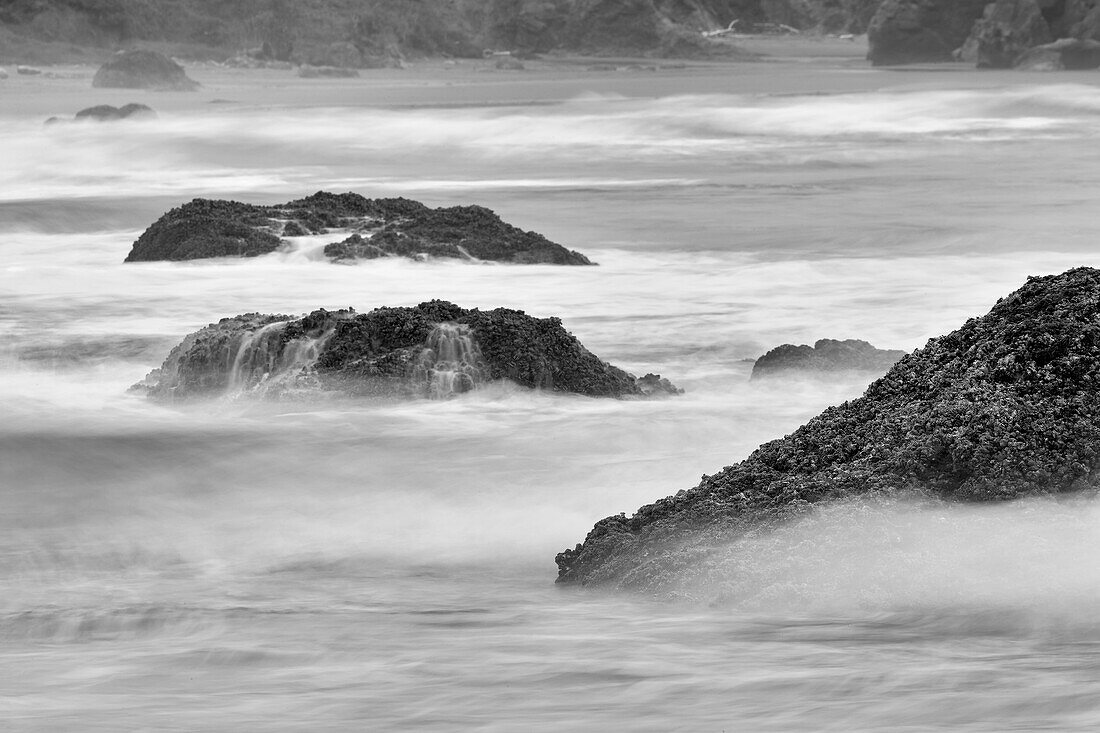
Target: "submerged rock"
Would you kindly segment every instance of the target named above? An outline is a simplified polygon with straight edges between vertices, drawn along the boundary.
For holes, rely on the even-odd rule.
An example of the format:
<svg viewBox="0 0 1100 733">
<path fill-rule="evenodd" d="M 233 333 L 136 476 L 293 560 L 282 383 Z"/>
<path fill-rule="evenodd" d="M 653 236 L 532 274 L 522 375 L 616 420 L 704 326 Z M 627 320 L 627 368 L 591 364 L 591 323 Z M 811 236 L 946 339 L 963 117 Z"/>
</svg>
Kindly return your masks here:
<svg viewBox="0 0 1100 733">
<path fill-rule="evenodd" d="M 181 66 L 162 54 L 145 50 L 133 50 L 118 53 L 97 71 L 92 82 L 93 87 L 150 89 L 161 91 L 195 91 L 200 85 L 189 77 Z"/>
<path fill-rule="evenodd" d="M 258 206 L 233 201 L 196 199 L 163 215 L 137 239 L 125 261 L 180 260 L 227 256 L 253 256 L 274 251 L 285 243 L 282 237 L 327 233 L 329 229 L 355 230 L 351 236 L 325 246 L 324 254 L 335 262 L 390 256 L 416 258 L 437 257 L 528 264 L 594 265 L 587 257 L 553 242 L 534 232 L 524 231 L 502 221 L 493 211 L 477 205 L 432 209 L 416 201 L 403 198 L 368 199 L 354 193 L 335 194 L 320 192 L 306 198 L 271 206 Z"/>
<path fill-rule="evenodd" d="M 522 311 L 499 308 L 491 311 L 467 310 L 445 301 L 433 300 L 411 308 L 380 308 L 361 315 L 353 310 L 315 311 L 304 317 L 252 314 L 227 318 L 189 335 L 171 351 L 163 365 L 133 388 L 161 401 L 243 394 L 274 396 L 335 393 L 357 396 L 444 397 L 467 391 L 490 381 L 506 379 L 526 387 L 605 397 L 641 397 L 682 392 L 658 375 L 648 374 L 640 379 L 600 360 L 563 328 L 558 318 L 533 318 Z"/>
<path fill-rule="evenodd" d="M 861 495 L 913 495 L 965 501 L 997 501 L 1021 496 L 1095 489 L 1100 483 L 1100 269 L 1078 268 L 1056 276 L 1030 278 L 1023 287 L 998 302 L 991 311 L 901 359 L 887 375 L 871 384 L 862 397 L 830 408 L 788 436 L 763 445 L 743 461 L 704 478 L 698 486 L 639 509 L 631 518 L 622 514 L 599 521 L 581 544 L 558 555 L 559 581 L 665 591 L 686 573 L 706 573 L 730 541 L 794 516 L 815 502 Z"/>
<path fill-rule="evenodd" d="M 107 122 L 130 118 L 157 118 L 156 112 L 148 106 L 140 103 L 129 103 L 121 107 L 104 104 L 82 109 L 75 114 L 73 121 L 86 121 Z M 70 121 L 55 117 L 51 117 L 45 123 L 50 124 Z"/>
<path fill-rule="evenodd" d="M 905 355 L 905 351 L 877 349 L 866 341 L 851 339 L 846 340 L 820 339 L 813 346 L 784 344 L 769 351 L 754 362 L 751 379 L 788 375 L 818 376 L 840 372 L 865 372 L 871 374 L 883 374 Z"/>
</svg>

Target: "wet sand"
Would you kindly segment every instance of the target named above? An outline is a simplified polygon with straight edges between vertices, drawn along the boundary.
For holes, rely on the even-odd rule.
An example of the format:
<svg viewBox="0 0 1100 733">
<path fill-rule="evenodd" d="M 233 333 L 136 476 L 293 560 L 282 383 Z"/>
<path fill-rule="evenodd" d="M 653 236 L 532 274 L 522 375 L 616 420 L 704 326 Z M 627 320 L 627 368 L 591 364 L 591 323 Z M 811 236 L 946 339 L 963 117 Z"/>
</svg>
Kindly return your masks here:
<svg viewBox="0 0 1100 733">
<path fill-rule="evenodd" d="M 44 73 L 36 76 L 17 75 L 10 66 L 8 79 L 0 80 L 0 118 L 70 116 L 80 109 L 98 104 L 144 103 L 161 112 L 201 110 L 213 107 L 416 107 L 551 104 L 590 94 L 636 98 L 715 93 L 761 95 L 785 95 L 933 89 L 990 88 L 1020 84 L 1049 83 L 1100 84 L 1100 76 L 1094 72 L 1050 73 L 977 70 L 966 64 L 938 64 L 874 69 L 865 59 L 865 41 L 826 37 L 738 38 L 737 45 L 759 56 L 751 60 L 693 61 L 622 58 L 549 57 L 526 62 L 523 71 L 497 70 L 491 60 L 424 60 L 411 63 L 406 69 L 361 70 L 358 78 L 303 79 L 290 69 L 238 69 L 211 63 L 184 64 L 189 75 L 203 85 L 196 93 L 94 88 L 90 85 L 96 69 L 91 66 L 41 67 Z"/>
</svg>

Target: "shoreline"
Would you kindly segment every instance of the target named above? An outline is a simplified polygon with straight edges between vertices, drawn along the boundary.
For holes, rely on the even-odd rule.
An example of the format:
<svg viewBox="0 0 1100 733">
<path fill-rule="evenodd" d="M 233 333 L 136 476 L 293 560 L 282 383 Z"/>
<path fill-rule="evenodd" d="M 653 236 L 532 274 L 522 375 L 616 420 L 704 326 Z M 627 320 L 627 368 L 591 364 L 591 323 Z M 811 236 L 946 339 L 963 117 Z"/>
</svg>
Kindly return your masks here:
<svg viewBox="0 0 1100 733">
<path fill-rule="evenodd" d="M 1010 70 L 979 70 L 968 64 L 953 63 L 874 67 L 865 59 L 866 39 L 808 36 L 739 36 L 734 42 L 752 58 L 688 59 L 551 54 L 523 62 L 523 70 L 496 69 L 493 59 L 418 59 L 399 69 L 363 69 L 353 78 L 299 78 L 295 69 L 241 68 L 214 62 L 183 62 L 188 74 L 203 86 L 195 92 L 160 92 L 147 90 L 94 88 L 90 85 L 98 64 L 72 64 L 36 67 L 44 73 L 25 76 L 8 67 L 9 78 L 0 79 L 0 119 L 70 117 L 79 110 L 99 104 L 123 105 L 132 102 L 146 104 L 159 113 L 196 112 L 220 107 L 274 109 L 353 107 L 392 109 L 553 105 L 592 96 L 650 99 L 709 94 L 764 96 L 897 92 L 931 89 L 993 88 L 1026 85 L 1080 83 L 1100 86 L 1100 76 L 1095 71 L 1025 72 Z"/>
</svg>

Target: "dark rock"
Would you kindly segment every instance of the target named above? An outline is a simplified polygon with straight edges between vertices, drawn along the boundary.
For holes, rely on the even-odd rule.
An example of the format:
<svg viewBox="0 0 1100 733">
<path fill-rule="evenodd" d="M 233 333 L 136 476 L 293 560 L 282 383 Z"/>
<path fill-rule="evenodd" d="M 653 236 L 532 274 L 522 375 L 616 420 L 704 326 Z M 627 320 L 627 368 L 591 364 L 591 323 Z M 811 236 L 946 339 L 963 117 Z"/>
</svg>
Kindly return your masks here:
<svg viewBox="0 0 1100 733">
<path fill-rule="evenodd" d="M 659 590 L 668 588 L 678 573 L 706 568 L 710 556 L 732 539 L 793 516 L 815 502 L 867 494 L 920 496 L 959 501 L 999 501 L 1027 495 L 1093 490 L 1100 484 L 1100 269 L 1078 268 L 1056 276 L 1030 278 L 1022 288 L 1002 299 L 984 317 L 969 319 L 959 330 L 929 341 L 926 347 L 903 358 L 887 375 L 871 384 L 862 397 L 828 409 L 790 435 L 761 446 L 746 459 L 702 480 L 698 486 L 639 509 L 633 517 L 613 516 L 598 522 L 582 544 L 558 555 L 559 581 Z"/>
<path fill-rule="evenodd" d="M 123 119 L 130 117 L 156 117 L 154 110 L 146 105 L 138 103 L 130 103 L 120 108 L 109 105 L 98 105 L 78 111 L 74 118 L 78 120 L 86 119 L 100 121 L 107 121 Z"/>
<path fill-rule="evenodd" d="M 402 256 L 411 258 L 440 257 L 527 264 L 592 265 L 590 259 L 553 242 L 534 232 L 524 231 L 502 221 L 493 211 L 477 205 L 432 209 L 418 202 L 403 198 L 367 199 L 355 193 L 335 194 L 320 192 L 309 197 L 274 206 L 255 206 L 236 202 L 197 199 L 164 215 L 144 232 L 136 242 L 125 261 L 176 260 L 226 256 L 252 256 L 272 252 L 282 244 L 280 237 L 322 234 L 333 228 L 359 230 L 345 240 L 327 245 L 323 252 L 337 262 L 388 256 Z"/>
<path fill-rule="evenodd" d="M 183 68 L 162 54 L 144 50 L 132 50 L 118 53 L 95 73 L 92 83 L 93 87 L 150 89 L 162 91 L 195 91 L 200 85 L 187 76 Z"/>
<path fill-rule="evenodd" d="M 490 311 L 468 310 L 438 299 L 410 308 L 380 308 L 367 313 L 319 310 L 297 319 L 287 316 L 251 314 L 228 318 L 190 335 L 135 389 L 163 401 L 246 393 L 269 396 L 322 396 L 326 394 L 403 397 L 446 396 L 470 390 L 489 381 L 506 379 L 526 387 L 604 397 L 643 397 L 658 393 L 679 394 L 680 390 L 655 374 L 639 379 L 600 360 L 563 328 L 559 318 L 533 318 L 522 311 L 500 308 Z"/>
<path fill-rule="evenodd" d="M 966 41 L 976 20 L 982 17 L 986 0 L 884 0 L 875 13 L 868 28 L 869 58 L 873 65 L 891 65 L 952 60 L 952 53 Z"/>
<path fill-rule="evenodd" d="M 821 376 L 834 374 L 838 372 L 859 372 L 880 375 L 884 373 L 906 354 L 902 351 L 877 349 L 865 341 L 852 339 L 841 341 L 829 339 L 817 340 L 814 346 L 785 344 L 771 350 L 755 361 L 751 375 L 752 379 L 794 374 L 805 376 Z"/>
<path fill-rule="evenodd" d="M 1100 69 L 1100 41 L 1088 39 L 1061 39 L 1051 43 L 1037 46 L 1026 51 L 1016 59 L 1015 66 L 1020 70 L 1043 71 Z"/>
<path fill-rule="evenodd" d="M 151 225 L 137 240 L 125 260 L 127 262 L 173 260 L 177 261 L 228 256 L 255 256 L 275 251 L 282 242 L 275 233 L 271 213 L 266 208 L 230 201 L 196 199 L 189 203 L 171 210 Z"/>
<path fill-rule="evenodd" d="M 1023 53 L 1033 46 L 1044 44 L 1051 40 L 1050 29 L 1044 16 L 1038 0 L 999 0 L 986 6 L 983 17 L 974 24 L 971 33 L 964 46 L 968 50 L 959 54 L 966 60 L 972 60 L 980 68 L 1010 68 Z"/>
</svg>

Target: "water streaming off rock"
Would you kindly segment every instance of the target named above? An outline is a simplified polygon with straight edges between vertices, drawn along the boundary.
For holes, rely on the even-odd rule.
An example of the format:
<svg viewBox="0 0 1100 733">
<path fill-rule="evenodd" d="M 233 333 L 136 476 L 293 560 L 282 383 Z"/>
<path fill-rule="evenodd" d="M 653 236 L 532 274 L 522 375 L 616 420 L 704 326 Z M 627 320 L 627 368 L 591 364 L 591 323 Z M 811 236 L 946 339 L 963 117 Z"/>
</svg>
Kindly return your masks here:
<svg viewBox="0 0 1100 733">
<path fill-rule="evenodd" d="M 478 387 L 487 376 L 488 368 L 469 326 L 465 324 L 442 323 L 435 326 L 429 335 L 426 347 L 419 357 L 415 369 L 415 380 L 426 383 L 428 396 L 434 399 L 441 399 L 468 392 Z"/>
<path fill-rule="evenodd" d="M 657 79 L 652 93 L 634 98 L 588 95 L 551 106 L 392 109 L 201 106 L 124 126 L 42 126 L 39 117 L 7 115 L 0 128 L 0 564 L 0 726 L 15 730 L 421 730 L 1093 730 L 1100 722 L 1097 515 L 1094 498 L 983 508 L 851 504 L 824 510 L 779 533 L 746 538 L 724 554 L 729 575 L 706 584 L 686 573 L 679 602 L 554 588 L 554 554 L 582 539 L 595 521 L 678 491 L 865 387 L 858 381 L 749 383 L 751 360 L 778 344 L 860 337 L 882 348 L 912 349 L 984 311 L 1028 276 L 1095 264 L 1100 92 L 1091 79 L 990 88 L 987 76 L 947 90 L 897 79 L 894 90 L 813 96 L 678 95 L 678 80 Z M 325 331 L 285 340 L 285 318 L 254 321 L 218 342 L 220 394 L 249 396 L 194 404 L 150 402 L 127 389 L 158 367 L 184 337 L 225 317 L 413 305 L 437 297 L 467 308 L 515 307 L 538 317 L 556 316 L 593 353 L 636 374 L 657 370 L 687 392 L 662 401 L 596 400 L 487 383 L 476 345 L 460 325 L 440 324 L 416 365 L 427 394 L 448 399 L 389 402 L 284 399 L 309 380 Z M 254 202 L 287 201 L 320 189 L 417 198 L 433 206 L 477 203 L 600 262 L 589 269 L 384 260 L 343 267 L 293 251 L 244 260 L 121 264 L 140 230 L 166 210 L 196 196 L 230 195 Z M 201 94 L 231 99 L 213 78 Z"/>
</svg>

